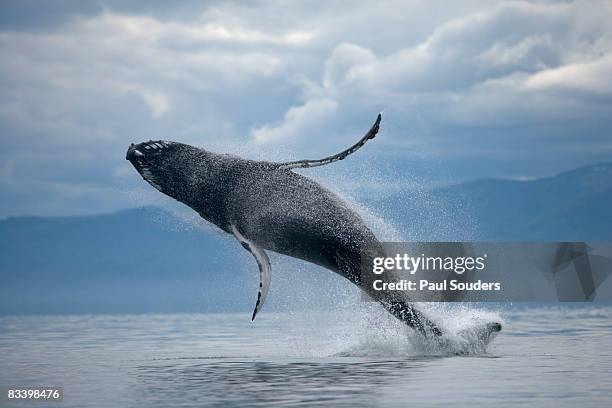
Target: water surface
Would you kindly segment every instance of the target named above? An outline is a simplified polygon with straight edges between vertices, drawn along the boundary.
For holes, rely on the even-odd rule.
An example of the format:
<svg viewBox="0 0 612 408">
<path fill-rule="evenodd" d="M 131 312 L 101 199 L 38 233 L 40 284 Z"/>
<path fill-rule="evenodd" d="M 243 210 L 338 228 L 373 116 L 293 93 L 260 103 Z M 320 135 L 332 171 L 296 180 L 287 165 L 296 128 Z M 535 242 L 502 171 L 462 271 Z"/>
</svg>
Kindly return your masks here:
<svg viewBox="0 0 612 408">
<path fill-rule="evenodd" d="M 51 385 L 64 387 L 64 401 L 54 406 L 146 407 L 267 406 L 276 403 L 285 406 L 428 406 L 452 405 L 496 407 L 526 405 L 539 407 L 576 406 L 610 406 L 612 399 L 612 307 L 578 308 L 511 308 L 504 311 L 504 330 L 486 350 L 469 356 L 427 352 L 402 328 L 394 327 L 395 322 L 383 322 L 377 327 L 377 316 L 359 325 L 349 313 L 262 313 L 253 324 L 247 314 L 188 315 L 117 315 L 0 317 L 0 385 Z"/>
</svg>

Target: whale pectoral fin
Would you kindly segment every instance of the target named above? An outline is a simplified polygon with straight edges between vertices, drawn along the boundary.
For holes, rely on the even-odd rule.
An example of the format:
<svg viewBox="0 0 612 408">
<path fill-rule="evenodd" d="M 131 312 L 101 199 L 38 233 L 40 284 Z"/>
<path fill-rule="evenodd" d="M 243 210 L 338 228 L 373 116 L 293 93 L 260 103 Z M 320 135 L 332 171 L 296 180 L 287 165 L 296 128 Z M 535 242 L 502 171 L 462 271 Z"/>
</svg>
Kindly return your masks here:
<svg viewBox="0 0 612 408">
<path fill-rule="evenodd" d="M 236 227 L 232 225 L 230 228 L 233 234 L 242 246 L 254 256 L 258 265 L 260 274 L 260 281 L 258 294 L 256 303 L 252 317 L 252 321 L 263 306 L 269 290 L 271 279 L 271 265 L 268 257 L 265 251 L 247 239 L 238 231 Z"/>
<path fill-rule="evenodd" d="M 370 129 L 360 140 L 350 147 L 339 153 L 322 159 L 310 160 L 309 159 L 277 164 L 277 169 L 284 169 L 305 168 L 316 167 L 342 160 L 359 149 L 369 140 L 374 138 L 378 133 L 382 117 L 382 113 L 379 113 L 373 125 Z"/>
</svg>

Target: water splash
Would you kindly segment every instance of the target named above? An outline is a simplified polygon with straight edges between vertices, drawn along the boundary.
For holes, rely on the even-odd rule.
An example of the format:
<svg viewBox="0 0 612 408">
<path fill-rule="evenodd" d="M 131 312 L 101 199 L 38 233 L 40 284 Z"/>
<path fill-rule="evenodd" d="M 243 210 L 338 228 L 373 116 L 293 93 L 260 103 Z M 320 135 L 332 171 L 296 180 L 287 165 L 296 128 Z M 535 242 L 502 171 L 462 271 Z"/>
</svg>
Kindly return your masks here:
<svg viewBox="0 0 612 408">
<path fill-rule="evenodd" d="M 332 341 L 322 350 L 329 355 L 379 354 L 396 356 L 417 355 L 460 354 L 472 354 L 484 352 L 490 337 L 484 338 L 479 328 L 483 323 L 478 321 L 477 311 L 470 309 L 445 308 L 440 306 L 423 306 L 427 315 L 440 324 L 445 334 L 442 340 L 430 341 L 424 339 L 414 331 L 392 317 L 376 304 L 366 302 L 359 300 L 358 289 L 338 277 L 334 279 L 323 278 L 320 285 L 315 278 L 306 286 L 304 276 L 311 271 L 310 267 L 292 261 L 286 264 L 289 271 L 284 281 L 275 275 L 271 296 L 284 290 L 284 294 L 280 303 L 285 303 L 285 310 L 297 310 L 310 311 L 329 307 L 338 311 L 337 318 L 343 320 L 322 327 L 319 319 L 311 322 L 314 336 L 324 331 L 332 332 L 337 341 Z M 337 194 L 359 214 L 381 241 L 401 241 L 406 238 L 387 218 L 368 206 L 359 203 L 353 192 L 345 190 L 337 186 L 352 185 L 343 181 L 354 180 L 354 173 L 348 173 L 335 165 L 328 170 L 316 172 L 308 172 L 308 176 L 315 179 Z M 365 167 L 359 173 L 361 179 L 384 185 L 384 179 L 372 169 Z M 205 224 L 190 211 L 191 216 L 184 217 L 185 212 L 174 213 L 184 222 L 200 229 Z M 275 258 L 275 264 L 283 264 L 283 258 Z M 303 325 L 308 321 L 296 317 L 296 321 Z M 452 226 L 446 225 L 445 228 L 456 231 Z M 499 321 L 498 316 L 488 321 Z M 342 326 L 347 322 L 351 322 L 350 326 Z M 273 270 L 283 269 L 276 265 Z M 320 344 L 318 352 L 322 352 Z"/>
<path fill-rule="evenodd" d="M 435 317 L 445 331 L 444 337 L 437 339 L 427 339 L 390 315 L 380 306 L 372 302 L 358 302 L 354 297 L 336 301 L 337 307 L 333 311 L 311 310 L 295 310 L 274 316 L 278 321 L 274 323 L 283 327 L 283 341 L 290 343 L 291 356 L 322 358 L 336 357 L 351 358 L 369 358 L 408 359 L 422 357 L 468 355 L 473 356 L 486 355 L 488 346 L 494 338 L 481 330 L 486 322 L 501 320 L 498 313 L 470 308 L 461 308 Z"/>
</svg>

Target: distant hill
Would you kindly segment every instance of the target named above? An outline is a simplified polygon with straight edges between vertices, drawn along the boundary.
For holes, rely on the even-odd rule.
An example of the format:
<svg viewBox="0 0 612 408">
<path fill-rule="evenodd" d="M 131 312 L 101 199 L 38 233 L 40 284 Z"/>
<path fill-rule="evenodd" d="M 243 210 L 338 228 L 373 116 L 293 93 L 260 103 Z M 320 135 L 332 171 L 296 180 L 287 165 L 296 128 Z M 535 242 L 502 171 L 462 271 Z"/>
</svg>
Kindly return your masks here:
<svg viewBox="0 0 612 408">
<path fill-rule="evenodd" d="M 238 253 L 242 250 L 237 243 L 222 239 L 212 231 L 201 232 L 160 209 L 144 208 L 97 216 L 61 218 L 18 217 L 0 221 L 0 313 L 54 313 L 77 312 L 88 313 L 107 312 L 202 311 L 246 310 L 250 308 L 256 294 L 254 283 L 248 294 L 245 281 L 254 280 L 256 272 L 248 270 L 239 258 L 223 256 L 233 249 Z"/>
<path fill-rule="evenodd" d="M 499 179 L 483 179 L 428 191 L 403 191 L 383 201 L 372 201 L 371 206 L 384 208 L 384 214 L 410 235 L 411 231 L 418 231 L 417 238 L 424 240 L 536 241 L 612 241 L 612 163 L 583 167 L 551 177 L 527 181 L 519 181 Z"/>
<path fill-rule="evenodd" d="M 258 275 L 254 261 L 231 237 L 198 228 L 160 209 L 144 208 L 97 216 L 56 218 L 34 217 L 14 217 L 0 221 L 0 314 L 43 313 L 176 312 L 251 311 L 255 300 Z M 366 203 L 405 233 L 407 239 L 433 240 L 556 241 L 612 241 L 612 163 L 581 168 L 552 177 L 529 181 L 486 179 L 428 191 L 406 190 L 385 200 L 373 200 Z M 330 299 L 337 296 L 340 279 L 325 271 L 310 272 L 305 280 L 301 264 L 273 257 L 272 297 L 266 307 L 269 311 L 279 302 L 308 303 L 316 296 Z M 330 293 L 321 294 L 314 288 L 328 288 Z"/>
</svg>

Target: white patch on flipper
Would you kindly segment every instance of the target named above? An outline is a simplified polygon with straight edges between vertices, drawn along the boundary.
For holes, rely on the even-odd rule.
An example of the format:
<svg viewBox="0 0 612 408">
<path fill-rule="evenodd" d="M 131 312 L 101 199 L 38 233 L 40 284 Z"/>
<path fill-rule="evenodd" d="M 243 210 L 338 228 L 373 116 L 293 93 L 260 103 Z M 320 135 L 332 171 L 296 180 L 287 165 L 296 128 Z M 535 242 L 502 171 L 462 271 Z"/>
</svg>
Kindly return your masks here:
<svg viewBox="0 0 612 408">
<path fill-rule="evenodd" d="M 234 225 L 231 225 L 231 231 L 244 248 L 248 250 L 256 258 L 260 273 L 260 284 L 255 308 L 252 317 L 252 321 L 263 306 L 269 289 L 271 278 L 271 267 L 269 259 L 264 250 L 253 243 L 240 234 L 240 233 Z"/>
</svg>

